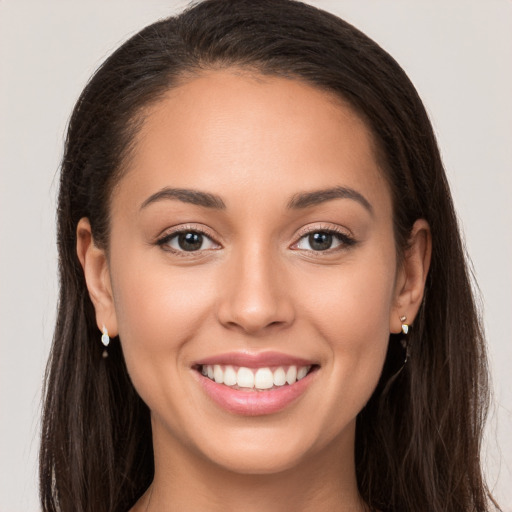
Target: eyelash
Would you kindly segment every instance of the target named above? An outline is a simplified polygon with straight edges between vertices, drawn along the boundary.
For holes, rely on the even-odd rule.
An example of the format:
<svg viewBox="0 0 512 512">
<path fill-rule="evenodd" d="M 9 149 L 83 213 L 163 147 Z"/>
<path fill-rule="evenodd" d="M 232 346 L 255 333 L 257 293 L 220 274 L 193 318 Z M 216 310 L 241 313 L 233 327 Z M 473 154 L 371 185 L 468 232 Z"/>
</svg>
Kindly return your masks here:
<svg viewBox="0 0 512 512">
<path fill-rule="evenodd" d="M 333 235 L 340 242 L 340 246 L 333 248 L 331 248 L 321 251 L 302 249 L 315 257 L 324 257 L 347 249 L 356 245 L 357 241 L 345 231 L 339 228 L 330 226 L 316 226 L 312 229 L 310 228 L 306 228 L 299 233 L 297 242 L 292 245 L 297 246 L 303 239 L 315 233 L 323 233 Z"/>
<path fill-rule="evenodd" d="M 167 233 L 155 242 L 164 250 L 170 252 L 175 255 L 182 257 L 189 257 L 202 252 L 205 250 L 193 251 L 176 250 L 167 245 L 170 241 L 181 234 L 190 233 L 195 233 L 200 234 L 211 240 L 214 244 L 220 245 L 215 239 L 208 231 L 203 228 L 199 226 L 184 226 L 176 229 L 172 231 Z"/>
<path fill-rule="evenodd" d="M 298 233 L 298 240 L 292 246 L 296 246 L 306 237 L 314 233 L 324 233 L 332 235 L 340 241 L 341 245 L 332 249 L 327 249 L 323 251 L 319 251 L 304 249 L 302 250 L 319 257 L 343 250 L 354 246 L 357 242 L 353 237 L 342 230 L 334 227 L 329 227 L 317 226 L 312 229 L 308 228 Z M 193 251 L 176 250 L 167 245 L 173 239 L 181 234 L 188 233 L 197 233 L 206 237 L 214 243 L 220 245 L 208 231 L 198 226 L 184 226 L 165 234 L 164 236 L 157 240 L 156 244 L 164 250 L 176 255 L 183 257 L 189 257 L 209 249 Z"/>
</svg>

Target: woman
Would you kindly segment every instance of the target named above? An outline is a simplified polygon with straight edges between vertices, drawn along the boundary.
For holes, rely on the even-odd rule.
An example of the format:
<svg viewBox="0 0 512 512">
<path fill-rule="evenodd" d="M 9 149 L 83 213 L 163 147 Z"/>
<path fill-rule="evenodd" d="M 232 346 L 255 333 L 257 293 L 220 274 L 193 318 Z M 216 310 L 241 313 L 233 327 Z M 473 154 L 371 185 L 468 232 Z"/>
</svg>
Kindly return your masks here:
<svg viewBox="0 0 512 512">
<path fill-rule="evenodd" d="M 489 499 L 478 460 L 487 396 L 485 351 L 449 190 L 430 123 L 413 86 L 395 61 L 367 37 L 335 16 L 292 1 L 209 0 L 175 17 L 151 25 L 129 40 L 102 65 L 81 95 L 70 122 L 62 170 L 59 202 L 60 306 L 47 382 L 41 454 L 41 483 L 43 510 L 355 510 L 489 510 Z"/>
</svg>

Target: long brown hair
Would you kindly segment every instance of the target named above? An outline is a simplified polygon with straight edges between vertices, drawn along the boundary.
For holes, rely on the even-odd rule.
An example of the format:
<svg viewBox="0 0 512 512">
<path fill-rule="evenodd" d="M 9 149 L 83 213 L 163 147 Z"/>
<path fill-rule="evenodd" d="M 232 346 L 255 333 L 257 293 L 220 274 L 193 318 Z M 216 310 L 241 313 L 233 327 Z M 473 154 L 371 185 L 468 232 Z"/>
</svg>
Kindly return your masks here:
<svg viewBox="0 0 512 512">
<path fill-rule="evenodd" d="M 108 250 L 110 193 L 119 180 L 146 107 L 185 78 L 207 69 L 237 66 L 266 74 L 297 79 L 334 93 L 350 103 L 366 122 L 376 141 L 378 157 L 392 191 L 397 252 L 403 253 L 413 222 L 421 217 L 430 223 L 433 241 L 433 255 L 423 303 L 410 336 L 411 354 L 405 367 L 395 376 L 400 360 L 399 339 L 391 334 L 388 355 L 378 387 L 356 421 L 356 468 L 360 494 L 370 506 L 385 511 L 487 511 L 491 501 L 480 468 L 480 444 L 488 400 L 487 369 L 484 341 L 447 180 L 429 119 L 413 85 L 393 58 L 353 26 L 331 14 L 293 0 L 207 0 L 174 17 L 150 25 L 123 44 L 95 73 L 77 102 L 70 121 L 62 164 L 58 210 L 58 234 L 60 289 L 57 324 L 47 370 L 40 461 L 41 502 L 44 511 L 127 511 L 153 480 L 153 458 L 149 411 L 130 383 L 119 343 L 112 343 L 108 359 L 103 359 L 94 312 L 76 253 L 76 226 L 81 217 L 89 217 L 95 241 Z"/>
</svg>

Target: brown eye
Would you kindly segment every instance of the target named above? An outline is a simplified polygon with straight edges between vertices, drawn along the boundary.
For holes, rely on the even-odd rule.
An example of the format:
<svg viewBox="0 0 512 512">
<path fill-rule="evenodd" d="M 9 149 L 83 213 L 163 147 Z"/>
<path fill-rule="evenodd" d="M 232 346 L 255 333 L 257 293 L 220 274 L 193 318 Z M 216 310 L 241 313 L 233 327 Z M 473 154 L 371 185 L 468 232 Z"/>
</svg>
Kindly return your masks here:
<svg viewBox="0 0 512 512">
<path fill-rule="evenodd" d="M 308 241 L 310 246 L 312 250 L 319 251 L 330 249 L 332 245 L 333 241 L 333 236 L 331 233 L 323 232 L 316 232 L 308 235 Z"/>
<path fill-rule="evenodd" d="M 195 251 L 201 249 L 203 242 L 203 235 L 199 233 L 191 232 L 186 233 L 180 233 L 177 237 L 177 243 L 180 249 L 187 251 Z"/>
<path fill-rule="evenodd" d="M 209 238 L 209 237 L 202 233 L 197 231 L 188 230 L 186 231 L 176 232 L 167 236 L 159 242 L 159 245 L 166 247 L 170 250 L 176 252 L 192 252 L 218 248 L 218 245 Z"/>
<path fill-rule="evenodd" d="M 356 243 L 354 239 L 347 235 L 333 230 L 320 230 L 316 231 L 313 231 L 301 237 L 299 241 L 294 248 L 309 251 L 320 252 L 335 249 L 340 249 L 354 245 Z"/>
</svg>

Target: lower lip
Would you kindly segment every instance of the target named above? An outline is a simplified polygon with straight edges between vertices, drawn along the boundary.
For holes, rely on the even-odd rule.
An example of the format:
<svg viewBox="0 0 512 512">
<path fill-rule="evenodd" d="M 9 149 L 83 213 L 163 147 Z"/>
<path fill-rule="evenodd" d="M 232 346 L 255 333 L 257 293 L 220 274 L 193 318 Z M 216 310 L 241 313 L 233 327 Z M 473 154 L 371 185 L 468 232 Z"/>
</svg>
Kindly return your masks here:
<svg viewBox="0 0 512 512">
<path fill-rule="evenodd" d="M 247 416 L 255 416 L 276 413 L 284 409 L 302 396 L 314 378 L 315 371 L 310 372 L 307 376 L 291 385 L 285 385 L 278 388 L 262 391 L 244 391 L 233 389 L 222 384 L 219 384 L 196 371 L 200 384 L 208 396 L 218 405 L 222 408 L 232 413 Z"/>
</svg>

